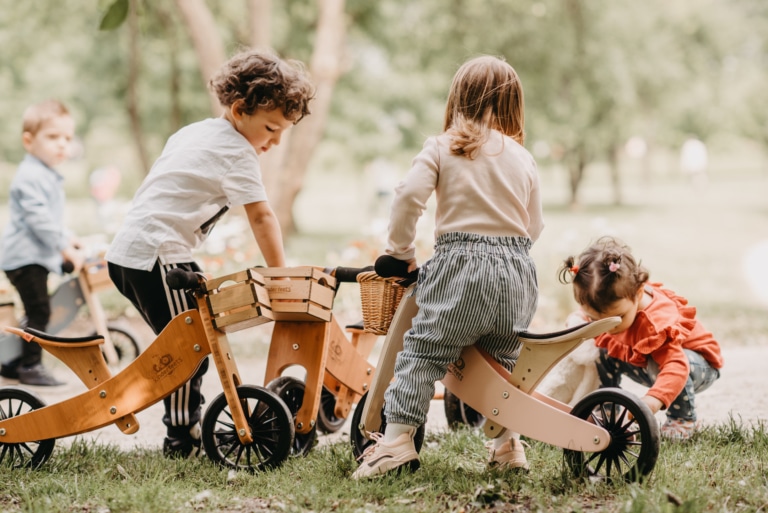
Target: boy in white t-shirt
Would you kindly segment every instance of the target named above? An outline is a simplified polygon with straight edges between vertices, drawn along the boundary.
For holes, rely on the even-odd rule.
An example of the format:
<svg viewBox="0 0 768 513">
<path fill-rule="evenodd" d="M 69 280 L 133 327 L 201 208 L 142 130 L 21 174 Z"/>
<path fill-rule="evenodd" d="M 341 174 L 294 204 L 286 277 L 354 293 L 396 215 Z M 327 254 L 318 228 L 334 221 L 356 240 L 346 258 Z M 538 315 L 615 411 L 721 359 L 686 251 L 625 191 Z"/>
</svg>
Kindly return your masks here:
<svg viewBox="0 0 768 513">
<path fill-rule="evenodd" d="M 194 300 L 183 292 L 168 289 L 165 279 L 168 270 L 176 267 L 199 272 L 200 268 L 193 260 L 192 250 L 200 246 L 219 218 L 232 206 L 243 205 L 253 233 L 267 266 L 274 267 L 286 266 L 280 226 L 268 202 L 262 181 L 258 156 L 279 143 L 283 132 L 309 114 L 308 105 L 314 94 L 314 89 L 300 62 L 283 60 L 272 54 L 259 51 L 249 51 L 233 56 L 208 84 L 226 110 L 220 118 L 208 119 L 186 126 L 170 137 L 163 151 L 135 195 L 132 206 L 106 254 L 110 277 L 122 294 L 129 299 L 156 333 L 160 333 L 173 317 L 195 305 Z M 186 457 L 200 454 L 201 383 L 208 366 L 207 358 L 191 380 L 164 400 L 165 410 L 163 421 L 168 429 L 162 451 L 169 457 Z"/>
</svg>

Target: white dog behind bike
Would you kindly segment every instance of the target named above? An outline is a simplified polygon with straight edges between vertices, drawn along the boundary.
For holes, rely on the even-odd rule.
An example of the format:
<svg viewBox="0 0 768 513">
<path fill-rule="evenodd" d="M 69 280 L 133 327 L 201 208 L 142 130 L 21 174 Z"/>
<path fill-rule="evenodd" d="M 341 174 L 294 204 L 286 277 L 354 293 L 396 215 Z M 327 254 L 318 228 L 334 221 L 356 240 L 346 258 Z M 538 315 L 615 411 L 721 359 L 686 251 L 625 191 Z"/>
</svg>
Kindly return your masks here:
<svg viewBox="0 0 768 513">
<path fill-rule="evenodd" d="M 545 376 L 537 387 L 536 391 L 572 406 L 589 393 L 599 388 L 600 382 L 595 363 L 599 355 L 599 351 L 595 344 L 594 339 L 586 339 L 571 352 L 567 355 Z M 579 310 L 570 314 L 566 320 L 566 326 L 571 327 L 589 322 Z"/>
</svg>

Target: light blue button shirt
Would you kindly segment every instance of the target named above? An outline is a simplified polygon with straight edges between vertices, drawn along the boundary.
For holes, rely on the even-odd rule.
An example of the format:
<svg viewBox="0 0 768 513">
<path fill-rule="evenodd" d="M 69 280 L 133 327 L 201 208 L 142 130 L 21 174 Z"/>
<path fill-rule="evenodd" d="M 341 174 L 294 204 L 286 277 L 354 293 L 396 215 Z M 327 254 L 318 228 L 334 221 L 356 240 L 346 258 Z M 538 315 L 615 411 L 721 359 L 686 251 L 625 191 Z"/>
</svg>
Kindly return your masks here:
<svg viewBox="0 0 768 513">
<path fill-rule="evenodd" d="M 63 187 L 63 177 L 55 170 L 47 166 L 40 160 L 28 154 L 20 164 L 12 182 L 9 195 L 9 222 L 2 236 L 2 256 L 0 260 L 0 267 L 4 270 L 13 270 L 28 265 L 36 264 L 46 267 L 49 271 L 61 274 L 62 260 L 61 251 L 68 246 L 69 234 L 64 225 L 65 195 Z"/>
</svg>

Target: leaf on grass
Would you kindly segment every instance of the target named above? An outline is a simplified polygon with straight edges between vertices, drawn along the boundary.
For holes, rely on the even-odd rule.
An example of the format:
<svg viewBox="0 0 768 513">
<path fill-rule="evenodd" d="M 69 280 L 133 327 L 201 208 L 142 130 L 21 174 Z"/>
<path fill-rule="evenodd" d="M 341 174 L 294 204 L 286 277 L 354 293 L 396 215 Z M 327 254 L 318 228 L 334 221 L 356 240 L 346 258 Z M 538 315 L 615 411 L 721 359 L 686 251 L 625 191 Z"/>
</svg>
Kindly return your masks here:
<svg viewBox="0 0 768 513">
<path fill-rule="evenodd" d="M 117 472 L 126 480 L 130 480 L 131 478 L 127 471 L 119 464 L 117 464 L 116 467 Z"/>
<path fill-rule="evenodd" d="M 677 506 L 681 506 L 683 504 L 683 500 L 679 497 L 670 491 L 668 489 L 665 493 L 668 501 L 669 502 Z"/>
<path fill-rule="evenodd" d="M 129 0 L 115 0 L 109 7 L 101 22 L 99 29 L 103 31 L 112 30 L 117 28 L 124 22 L 127 17 L 129 5 Z"/>
</svg>

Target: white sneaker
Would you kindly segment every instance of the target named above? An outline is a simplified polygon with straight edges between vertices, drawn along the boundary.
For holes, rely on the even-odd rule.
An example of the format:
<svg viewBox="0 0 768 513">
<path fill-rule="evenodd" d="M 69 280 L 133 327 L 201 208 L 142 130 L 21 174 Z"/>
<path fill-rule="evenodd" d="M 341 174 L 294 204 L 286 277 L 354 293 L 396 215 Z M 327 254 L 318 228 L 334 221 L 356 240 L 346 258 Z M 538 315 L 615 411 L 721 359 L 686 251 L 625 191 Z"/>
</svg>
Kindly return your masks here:
<svg viewBox="0 0 768 513">
<path fill-rule="evenodd" d="M 414 445 L 413 439 L 409 433 L 404 433 L 399 436 L 391 443 L 387 444 L 382 440 L 383 435 L 379 433 L 372 433 L 371 435 L 375 443 L 367 448 L 360 457 L 361 461 L 360 465 L 351 477 L 356 480 L 372 478 L 394 470 L 401 470 L 404 466 L 409 465 L 412 472 L 420 467 L 419 457 Z"/>
<path fill-rule="evenodd" d="M 529 468 L 524 448 L 529 444 L 513 438 L 506 441 L 498 450 L 494 450 L 492 446 L 493 442 L 489 442 L 487 445 L 489 449 L 489 466 L 494 468 L 503 469 L 517 469 L 528 470 Z"/>
</svg>

